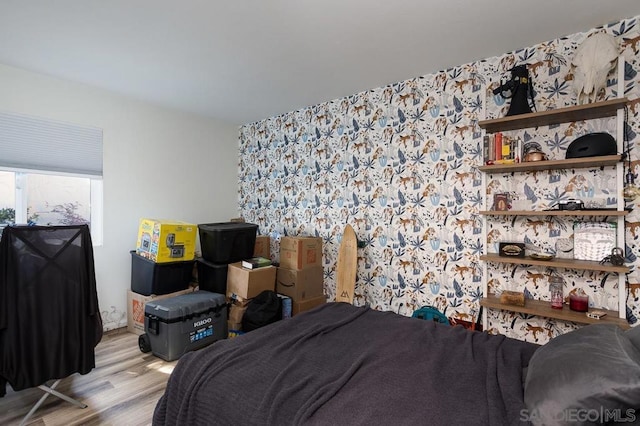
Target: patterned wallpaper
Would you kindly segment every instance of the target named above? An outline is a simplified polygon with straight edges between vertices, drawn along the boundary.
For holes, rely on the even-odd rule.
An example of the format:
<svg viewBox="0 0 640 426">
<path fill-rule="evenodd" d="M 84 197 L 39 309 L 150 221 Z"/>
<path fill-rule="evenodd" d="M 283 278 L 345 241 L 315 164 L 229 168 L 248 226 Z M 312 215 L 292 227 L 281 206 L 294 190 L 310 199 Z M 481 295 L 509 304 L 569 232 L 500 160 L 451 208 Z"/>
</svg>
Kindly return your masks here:
<svg viewBox="0 0 640 426">
<path fill-rule="evenodd" d="M 615 36 L 626 59 L 624 95 L 633 100 L 629 108 L 626 130 L 630 142 L 633 173 L 638 174 L 640 133 L 638 101 L 640 88 L 640 17 L 636 17 L 506 54 L 370 90 L 243 126 L 240 131 L 239 152 L 239 206 L 244 219 L 259 225 L 260 233 L 272 235 L 274 257 L 277 261 L 279 237 L 286 235 L 315 235 L 324 238 L 325 293 L 330 301 L 335 298 L 335 270 L 337 253 L 344 224 L 350 223 L 366 246 L 358 250 L 358 267 L 355 304 L 409 315 L 420 306 L 432 304 L 451 317 L 473 321 L 478 314 L 483 270 L 479 257 L 483 250 L 481 174 L 476 168 L 482 163 L 481 147 L 484 133 L 478 126 L 478 120 L 505 116 L 510 102 L 491 92 L 516 64 L 527 64 L 534 85 L 536 109 L 547 110 L 576 104 L 576 96 L 572 88 L 571 61 L 575 50 L 591 32 L 604 31 Z M 493 175 L 488 178 L 488 192 L 510 192 L 516 203 L 539 210 L 573 197 L 602 205 L 616 205 L 614 171 L 605 169 L 578 174 L 568 171 L 528 173 L 513 177 Z M 524 241 L 554 252 L 556 239 L 570 237 L 573 232 L 571 220 L 529 217 L 512 219 L 496 218 L 487 220 L 489 252 L 498 241 Z M 615 119 L 602 119 L 509 132 L 509 136 L 540 142 L 550 159 L 564 158 L 564 151 L 573 139 L 588 132 L 605 130 L 615 135 Z M 575 328 L 575 324 L 527 315 L 490 311 L 486 330 L 541 343 L 556 335 Z M 487 278 L 492 289 L 516 289 L 538 298 L 549 300 L 548 281 L 550 272 L 543 268 L 491 264 Z M 602 273 L 562 270 L 566 283 L 565 294 L 578 285 L 586 290 L 594 307 L 617 307 L 617 279 Z M 635 271 L 640 219 L 636 210 L 627 217 L 626 259 L 634 268 L 627 278 L 631 282 L 627 313 L 630 322 L 635 323 L 640 312 L 640 278 Z M 616 72 L 610 75 L 605 98 L 618 98 Z"/>
</svg>

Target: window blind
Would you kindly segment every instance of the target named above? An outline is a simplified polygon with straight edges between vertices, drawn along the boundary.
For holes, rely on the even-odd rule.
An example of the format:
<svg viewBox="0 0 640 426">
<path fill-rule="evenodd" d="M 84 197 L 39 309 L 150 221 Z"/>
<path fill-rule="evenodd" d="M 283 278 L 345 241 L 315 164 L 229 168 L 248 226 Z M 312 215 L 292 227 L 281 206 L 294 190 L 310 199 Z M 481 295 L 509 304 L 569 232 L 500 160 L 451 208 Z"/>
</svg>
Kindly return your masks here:
<svg viewBox="0 0 640 426">
<path fill-rule="evenodd" d="M 0 166 L 15 168 L 79 174 L 95 176 L 102 176 L 102 129 L 87 127 L 65 122 L 12 113 L 0 112 Z"/>
</svg>

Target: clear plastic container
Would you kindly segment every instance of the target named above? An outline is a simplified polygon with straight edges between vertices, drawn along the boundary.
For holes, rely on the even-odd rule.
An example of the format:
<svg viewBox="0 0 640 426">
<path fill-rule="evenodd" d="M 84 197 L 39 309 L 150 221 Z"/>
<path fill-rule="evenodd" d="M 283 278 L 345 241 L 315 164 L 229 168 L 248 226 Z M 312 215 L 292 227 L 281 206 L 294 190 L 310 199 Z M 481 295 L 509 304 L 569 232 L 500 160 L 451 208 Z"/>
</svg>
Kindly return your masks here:
<svg viewBox="0 0 640 426">
<path fill-rule="evenodd" d="M 563 309 L 563 291 L 564 281 L 562 277 L 554 275 L 550 277 L 549 282 L 550 291 L 551 295 L 551 307 L 555 309 Z"/>
</svg>

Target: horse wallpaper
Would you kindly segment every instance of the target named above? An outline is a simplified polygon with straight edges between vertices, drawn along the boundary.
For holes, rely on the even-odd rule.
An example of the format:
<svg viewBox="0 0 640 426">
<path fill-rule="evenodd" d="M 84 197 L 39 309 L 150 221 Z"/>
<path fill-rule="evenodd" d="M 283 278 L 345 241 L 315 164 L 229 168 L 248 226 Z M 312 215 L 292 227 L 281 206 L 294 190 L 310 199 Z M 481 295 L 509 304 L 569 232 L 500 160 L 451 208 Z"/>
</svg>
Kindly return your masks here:
<svg viewBox="0 0 640 426">
<path fill-rule="evenodd" d="M 626 96 L 630 101 L 626 111 L 625 148 L 630 154 L 630 169 L 639 183 L 640 81 L 640 16 L 522 49 L 363 92 L 241 126 L 239 140 L 239 207 L 245 221 L 259 224 L 259 234 L 270 234 L 275 262 L 281 236 L 310 235 L 322 237 L 326 300 L 335 300 L 335 270 L 338 247 L 345 224 L 351 224 L 364 247 L 359 249 L 355 304 L 410 315 L 421 306 L 432 305 L 451 318 L 475 322 L 479 314 L 483 283 L 483 265 L 479 259 L 484 247 L 482 209 L 485 196 L 490 207 L 492 194 L 507 193 L 518 209 L 542 210 L 572 198 L 601 207 L 615 207 L 622 188 L 616 188 L 614 167 L 582 171 L 562 170 L 487 175 L 487 194 L 482 194 L 482 149 L 485 132 L 477 125 L 480 120 L 505 116 L 510 101 L 492 93 L 508 76 L 513 66 L 526 64 L 533 83 L 535 107 L 538 112 L 577 104 L 572 63 L 576 50 L 590 35 L 603 32 L 612 35 L 625 62 L 623 93 L 617 93 L 617 70 L 607 76 L 606 89 L 597 100 Z M 590 297 L 591 306 L 618 309 L 617 277 L 607 273 L 489 263 L 486 278 L 491 291 L 512 290 L 523 291 L 527 297 L 550 300 L 549 279 L 559 273 L 565 281 L 564 294 L 581 287 Z M 496 252 L 499 241 L 519 241 L 555 254 L 559 243 L 572 240 L 575 217 L 502 217 L 486 218 L 488 252 Z M 504 132 L 510 137 L 539 143 L 549 159 L 562 159 L 571 141 L 585 133 L 605 131 L 616 135 L 616 121 L 614 117 Z M 489 310 L 484 329 L 540 344 L 579 325 L 536 316 Z M 639 213 L 634 205 L 640 200 L 628 199 L 626 205 L 634 210 L 626 217 L 626 243 L 617 242 L 624 250 L 626 264 L 632 267 L 628 279 L 627 320 L 634 326 L 640 313 L 638 262 Z"/>
</svg>

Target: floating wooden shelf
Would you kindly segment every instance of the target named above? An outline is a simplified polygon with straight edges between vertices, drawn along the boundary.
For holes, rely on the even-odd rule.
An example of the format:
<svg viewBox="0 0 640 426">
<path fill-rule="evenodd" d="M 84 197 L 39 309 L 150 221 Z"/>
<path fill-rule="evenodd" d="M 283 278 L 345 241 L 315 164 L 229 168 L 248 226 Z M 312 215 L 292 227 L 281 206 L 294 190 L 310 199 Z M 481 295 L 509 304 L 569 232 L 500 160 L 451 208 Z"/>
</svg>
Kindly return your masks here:
<svg viewBox="0 0 640 426">
<path fill-rule="evenodd" d="M 548 301 L 529 299 L 525 299 L 525 306 L 519 306 L 503 304 L 498 296 L 489 293 L 488 296 L 480 300 L 480 305 L 488 308 L 528 314 L 578 323 L 585 324 L 608 323 L 617 325 L 624 329 L 631 328 L 625 318 L 619 318 L 619 311 L 600 309 L 608 314 L 600 319 L 588 318 L 584 312 L 571 311 L 567 305 L 562 309 L 553 309 Z"/>
<path fill-rule="evenodd" d="M 605 156 L 578 158 L 532 162 L 525 162 L 510 164 L 506 164 L 486 165 L 478 167 L 479 170 L 488 173 L 505 173 L 522 172 L 546 170 L 573 169 L 595 168 L 609 166 L 613 166 L 622 161 L 622 155 L 610 155 Z"/>
<path fill-rule="evenodd" d="M 567 307 L 560 310 L 552 309 L 549 302 L 527 299 L 524 307 L 503 304 L 495 295 L 487 294 L 486 276 L 483 280 L 483 293 L 486 297 L 481 300 L 480 304 L 488 309 L 496 309 L 522 313 L 584 324 L 597 323 L 612 323 L 624 328 L 629 328 L 628 322 L 619 316 L 625 314 L 625 274 L 631 270 L 628 266 L 615 266 L 609 263 L 601 264 L 596 261 L 554 258 L 549 260 L 500 256 L 495 252 L 479 256 L 481 260 L 488 262 L 517 265 L 533 265 L 551 268 L 597 271 L 603 273 L 618 273 L 618 311 L 607 310 L 607 315 L 600 320 L 589 318 L 586 314 L 572 311 Z M 619 148 L 623 139 L 624 130 L 622 113 L 629 100 L 623 97 L 589 104 L 479 121 L 478 125 L 488 133 L 516 130 L 610 117 L 616 117 L 616 136 Z M 507 164 L 481 165 L 478 170 L 487 174 L 527 173 L 540 171 L 561 170 L 590 169 L 613 167 L 616 173 L 616 191 L 621 191 L 623 186 L 622 177 L 624 155 L 617 155 L 563 159 Z M 628 214 L 619 200 L 616 210 L 564 210 L 542 211 L 520 210 L 497 211 L 493 210 L 481 211 L 482 216 L 503 216 L 547 216 L 580 217 L 584 216 L 615 217 L 617 225 L 617 239 L 624 245 L 624 216 Z M 618 61 L 619 70 L 618 93 L 623 93 L 624 86 L 621 72 L 624 68 L 624 60 L 621 56 Z M 482 181 L 485 204 L 488 177 L 484 176 Z M 482 320 L 487 321 L 486 310 Z M 488 245 L 486 233 L 484 243 Z"/>
<path fill-rule="evenodd" d="M 606 263 L 605 265 L 595 261 L 556 258 L 549 260 L 543 260 L 533 259 L 528 256 L 524 258 L 501 256 L 492 252 L 491 254 L 481 255 L 480 260 L 498 263 L 504 263 L 526 265 L 536 265 L 556 268 L 560 268 L 580 270 L 589 270 L 605 272 L 624 273 L 628 273 L 630 268 L 626 266 L 617 266 Z"/>
<path fill-rule="evenodd" d="M 571 121 L 579 121 L 606 117 L 615 116 L 619 108 L 624 107 L 628 100 L 624 97 L 610 100 L 583 105 L 574 106 L 546 111 L 535 112 L 481 121 L 477 122 L 480 127 L 491 133 L 496 132 L 563 123 Z"/>
<path fill-rule="evenodd" d="M 617 211 L 619 210 L 558 210 L 538 211 L 516 210 L 508 210 L 506 211 L 494 210 L 488 211 L 480 211 L 478 214 L 490 216 L 569 216 L 626 216 L 629 212 L 625 210 Z"/>
</svg>

